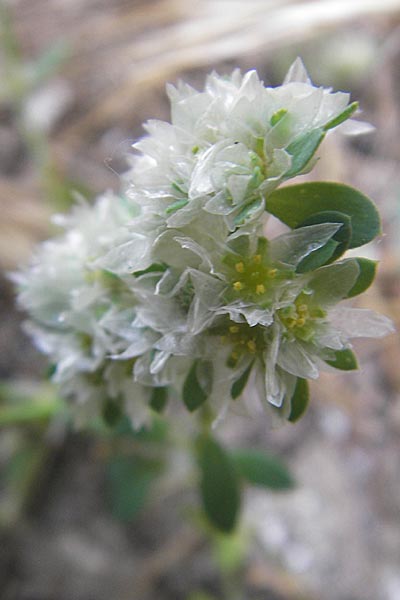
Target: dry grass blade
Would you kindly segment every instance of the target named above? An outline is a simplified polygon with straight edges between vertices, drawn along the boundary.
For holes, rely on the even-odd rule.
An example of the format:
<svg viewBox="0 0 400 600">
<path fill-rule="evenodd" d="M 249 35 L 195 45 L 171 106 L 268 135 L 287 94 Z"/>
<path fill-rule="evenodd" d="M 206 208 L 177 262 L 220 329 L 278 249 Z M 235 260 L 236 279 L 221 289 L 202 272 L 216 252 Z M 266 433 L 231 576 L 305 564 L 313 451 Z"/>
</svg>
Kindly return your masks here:
<svg viewBox="0 0 400 600">
<path fill-rule="evenodd" d="M 372 0 L 348 2 L 327 0 L 323 2 L 262 2 L 255 0 L 246 3 L 235 0 L 222 0 L 218 2 L 182 2 L 176 0 L 159 4 L 163 10 L 154 13 L 160 21 L 153 23 L 153 28 L 144 35 L 136 36 L 137 28 L 132 29 L 135 39 L 111 50 L 101 67 L 107 70 L 114 69 L 114 90 L 106 93 L 97 105 L 64 132 L 67 137 L 73 137 L 116 120 L 141 97 L 143 92 L 186 69 L 211 65 L 224 60 L 233 59 L 257 51 L 266 51 L 284 46 L 288 43 L 298 42 L 357 18 L 400 12 L 399 0 L 383 0 L 379 4 Z M 171 23 L 166 16 L 173 14 L 176 18 Z M 113 36 L 113 30 L 109 29 L 108 35 Z M 128 32 L 126 25 L 123 31 Z"/>
</svg>

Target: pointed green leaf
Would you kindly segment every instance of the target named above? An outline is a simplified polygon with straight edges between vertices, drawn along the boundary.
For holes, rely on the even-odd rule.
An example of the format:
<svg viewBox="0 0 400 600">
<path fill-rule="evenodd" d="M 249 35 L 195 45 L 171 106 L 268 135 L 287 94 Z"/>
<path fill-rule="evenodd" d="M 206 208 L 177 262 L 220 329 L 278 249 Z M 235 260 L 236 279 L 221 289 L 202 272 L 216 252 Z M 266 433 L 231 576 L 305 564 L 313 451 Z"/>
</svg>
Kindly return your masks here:
<svg viewBox="0 0 400 600">
<path fill-rule="evenodd" d="M 206 515 L 211 524 L 224 533 L 230 533 L 235 527 L 240 507 L 240 489 L 234 465 L 230 457 L 216 440 L 207 435 L 201 435 L 197 442 L 197 454 L 201 474 L 200 491 L 203 507 Z"/>
<path fill-rule="evenodd" d="M 351 117 L 358 108 L 359 104 L 358 102 L 353 102 L 341 113 L 329 121 L 324 125 L 324 130 L 327 131 L 332 128 L 336 127 Z"/>
<path fill-rule="evenodd" d="M 372 283 L 375 277 L 376 272 L 377 262 L 366 258 L 361 258 L 359 257 L 355 259 L 359 266 L 360 271 L 357 279 L 354 285 L 348 293 L 346 297 L 353 297 L 365 291 Z"/>
<path fill-rule="evenodd" d="M 184 207 L 189 203 L 189 199 L 181 199 L 174 202 L 167 207 L 165 212 L 168 215 Z"/>
<path fill-rule="evenodd" d="M 112 458 L 109 463 L 107 469 L 107 477 L 109 484 L 109 489 L 112 511 L 115 517 L 124 521 L 131 521 L 144 506 L 148 497 L 151 485 L 162 469 L 162 465 L 160 461 L 150 460 L 145 460 L 137 457 L 121 455 L 117 455 Z"/>
<path fill-rule="evenodd" d="M 192 412 L 199 408 L 207 399 L 207 395 L 201 386 L 198 379 L 197 375 L 197 371 L 198 361 L 194 361 L 194 362 L 188 374 L 184 383 L 183 390 L 183 400 L 186 406 L 190 412 Z"/>
<path fill-rule="evenodd" d="M 324 211 L 335 211 L 346 214 L 351 220 L 352 232 L 349 248 L 361 246 L 370 241 L 380 233 L 380 220 L 379 215 L 373 203 L 362 193 L 348 186 L 342 184 L 326 182 L 314 182 L 283 187 L 272 192 L 266 199 L 266 210 L 272 214 L 292 228 L 296 228 L 307 219 L 316 213 L 320 213 Z"/>
<path fill-rule="evenodd" d="M 291 411 L 288 420 L 293 423 L 299 420 L 303 416 L 307 409 L 309 402 L 309 389 L 307 380 L 298 377 L 294 393 L 291 400 Z"/>
<path fill-rule="evenodd" d="M 168 387 L 156 387 L 153 391 L 151 396 L 150 403 L 150 407 L 155 411 L 159 413 L 163 412 L 167 403 L 168 399 Z"/>
<path fill-rule="evenodd" d="M 285 173 L 285 177 L 292 177 L 297 174 L 299 174 L 307 165 L 315 153 L 325 136 L 323 129 L 316 129 L 300 136 L 287 146 L 286 150 L 292 157 L 292 164 L 289 170 Z"/>
<path fill-rule="evenodd" d="M 271 116 L 270 121 L 271 126 L 275 127 L 274 126 L 288 113 L 288 110 L 284 108 L 280 108 L 282 109 L 279 109 Z"/>
<path fill-rule="evenodd" d="M 332 262 L 341 256 L 347 250 L 352 234 L 351 220 L 346 214 L 336 211 L 323 211 L 314 214 L 309 217 L 298 226 L 298 228 L 322 223 L 342 223 L 341 227 L 327 243 L 321 248 L 316 250 L 302 260 L 295 271 L 302 273 L 310 271 Z"/>
<path fill-rule="evenodd" d="M 358 370 L 358 363 L 356 357 L 353 352 L 349 349 L 343 349 L 345 350 L 335 351 L 335 359 L 331 360 L 326 360 L 326 363 L 335 368 L 341 370 L 347 371 L 354 370 Z"/>
<path fill-rule="evenodd" d="M 312 271 L 330 262 L 330 260 L 334 254 L 339 244 L 332 239 L 330 239 L 324 246 L 314 251 L 303 259 L 299 264 L 296 269 L 296 273 L 304 273 Z"/>
<path fill-rule="evenodd" d="M 165 264 L 157 263 L 153 263 L 147 268 L 143 270 L 139 271 L 135 271 L 135 272 L 131 274 L 135 277 L 139 277 L 142 275 L 152 273 L 163 273 L 167 270 L 167 266 Z"/>
<path fill-rule="evenodd" d="M 295 485 L 292 477 L 287 469 L 280 460 L 275 457 L 256 450 L 240 450 L 235 452 L 231 455 L 241 476 L 253 485 L 276 490 L 283 490 L 292 488 Z"/>
<path fill-rule="evenodd" d="M 104 403 L 102 409 L 102 416 L 104 421 L 108 426 L 113 427 L 118 424 L 121 419 L 123 415 L 121 406 L 119 402 L 114 399 L 108 398 Z"/>
<path fill-rule="evenodd" d="M 349 259 L 324 266 L 313 272 L 310 276 L 308 287 L 314 291 L 313 301 L 317 304 L 324 308 L 335 304 L 346 297 L 349 292 L 355 284 L 359 275 L 359 267 L 356 259 Z"/>
<path fill-rule="evenodd" d="M 235 226 L 239 226 L 243 225 L 246 221 L 250 219 L 260 210 L 262 201 L 263 200 L 257 199 L 247 204 L 235 217 L 234 222 Z"/>
<path fill-rule="evenodd" d="M 231 395 L 232 399 L 235 399 L 239 397 L 243 391 L 246 385 L 253 366 L 253 362 L 249 366 L 240 377 L 240 378 L 236 380 L 233 384 L 231 388 Z"/>
</svg>

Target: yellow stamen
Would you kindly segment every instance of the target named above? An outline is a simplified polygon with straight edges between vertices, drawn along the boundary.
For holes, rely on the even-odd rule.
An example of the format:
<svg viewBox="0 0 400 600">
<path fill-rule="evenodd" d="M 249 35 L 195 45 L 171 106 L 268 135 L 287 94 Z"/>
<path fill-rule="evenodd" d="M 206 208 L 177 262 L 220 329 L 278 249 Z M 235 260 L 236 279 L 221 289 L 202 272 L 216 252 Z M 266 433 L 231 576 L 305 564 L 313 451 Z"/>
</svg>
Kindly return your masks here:
<svg viewBox="0 0 400 600">
<path fill-rule="evenodd" d="M 286 320 L 286 324 L 289 329 L 293 329 L 296 325 L 297 323 L 297 319 L 293 318 L 289 318 Z"/>
<path fill-rule="evenodd" d="M 297 311 L 300 315 L 303 315 L 308 313 L 308 306 L 306 304 L 302 304 L 298 306 Z"/>
<path fill-rule="evenodd" d="M 269 269 L 267 273 L 270 278 L 274 278 L 275 277 L 277 273 L 277 269 L 275 268 L 271 269 Z"/>
<path fill-rule="evenodd" d="M 235 264 L 235 270 L 239 273 L 243 273 L 244 271 L 244 264 L 243 262 L 239 262 Z"/>
<path fill-rule="evenodd" d="M 300 327 L 301 327 L 305 324 L 306 320 L 304 317 L 301 317 L 297 319 L 296 325 Z"/>
<path fill-rule="evenodd" d="M 254 340 L 250 340 L 247 342 L 247 346 L 249 350 L 251 353 L 255 353 L 256 351 L 256 344 Z"/>
<path fill-rule="evenodd" d="M 242 282 L 238 281 L 236 281 L 235 283 L 234 281 L 233 287 L 236 291 L 240 291 L 242 290 L 244 286 Z"/>
<path fill-rule="evenodd" d="M 236 325 L 234 325 L 229 327 L 229 331 L 232 333 L 238 333 L 239 331 L 239 327 Z"/>
<path fill-rule="evenodd" d="M 259 254 L 255 255 L 254 254 L 253 261 L 256 264 L 260 264 L 262 259 L 262 256 Z"/>
<path fill-rule="evenodd" d="M 265 286 L 262 284 L 258 284 L 256 287 L 256 294 L 260 295 L 265 293 Z"/>
</svg>

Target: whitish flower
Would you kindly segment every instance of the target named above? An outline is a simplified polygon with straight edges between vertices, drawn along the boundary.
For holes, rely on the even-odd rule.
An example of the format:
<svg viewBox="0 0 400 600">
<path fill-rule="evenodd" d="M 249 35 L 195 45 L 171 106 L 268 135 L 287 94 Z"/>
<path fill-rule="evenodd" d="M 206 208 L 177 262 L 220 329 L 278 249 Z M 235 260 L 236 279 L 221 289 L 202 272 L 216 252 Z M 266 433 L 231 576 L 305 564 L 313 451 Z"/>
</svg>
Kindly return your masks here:
<svg viewBox="0 0 400 600">
<path fill-rule="evenodd" d="M 312 159 L 327 130 L 340 124 L 354 112 L 356 105 L 349 105 L 349 94 L 313 86 L 301 61 L 297 59 L 290 69 L 282 85 L 277 87 L 265 87 L 254 70 L 242 75 L 238 69 L 228 76 L 220 76 L 214 73 L 207 77 L 204 91 L 200 92 L 181 82 L 177 87 L 167 86 L 172 105 L 171 124 L 159 121 L 150 121 L 144 126 L 149 134 L 134 146 L 142 154 L 132 159 L 132 167 L 126 176 L 130 196 L 147 212 L 158 214 L 168 227 L 182 228 L 204 211 L 222 216 L 228 231 L 255 220 L 264 212 L 264 197 L 283 181 L 307 170 L 313 165 Z"/>
<path fill-rule="evenodd" d="M 235 397 L 245 391 L 245 384 L 252 371 L 251 382 L 258 390 L 259 400 L 265 405 L 279 408 L 282 416 L 287 417 L 290 410 L 290 400 L 298 378 L 317 379 L 320 370 L 335 362 L 338 352 L 351 348 L 351 339 L 355 337 L 380 337 L 393 330 L 390 320 L 373 312 L 349 307 L 335 307 L 341 300 L 345 299 L 355 284 L 360 273 L 357 259 L 346 259 L 307 273 L 296 272 L 301 261 L 328 242 L 340 228 L 340 224 L 327 223 L 300 228 L 269 241 L 262 237 L 254 239 L 247 235 L 240 235 L 231 241 L 217 262 L 203 251 L 203 266 L 208 265 L 209 271 L 188 267 L 171 289 L 169 284 L 174 281 L 174 275 L 167 270 L 159 282 L 158 290 L 170 303 L 172 298 L 184 310 L 184 298 L 186 303 L 186 325 L 181 317 L 180 331 L 164 329 L 164 336 L 157 341 L 158 347 L 177 352 L 182 352 L 182 342 L 192 349 L 192 357 L 209 362 L 209 379 L 210 399 L 222 404 L 214 389 L 221 393 L 221 382 L 225 390 L 225 407 L 231 394 Z M 187 241 L 179 239 L 183 246 Z"/>
<path fill-rule="evenodd" d="M 159 334 L 140 324 L 135 310 L 136 300 L 133 292 L 129 287 L 130 279 L 126 281 L 107 271 L 98 268 L 97 261 L 111 250 L 116 241 L 121 239 L 121 230 L 132 218 L 131 208 L 122 198 L 109 194 L 99 198 L 93 207 L 82 203 L 74 209 L 70 216 L 57 217 L 56 221 L 67 229 L 63 235 L 43 244 L 36 253 L 29 268 L 13 276 L 19 287 L 19 304 L 30 313 L 30 319 L 25 328 L 32 336 L 37 346 L 48 355 L 54 366 L 53 380 L 61 385 L 61 391 L 80 405 L 85 405 L 85 411 L 95 406 L 97 413 L 109 398 L 123 405 L 137 425 L 144 419 L 151 390 L 133 382 L 133 369 L 136 358 L 150 352 Z M 113 356 L 123 357 L 117 361 L 113 360 Z"/>
<path fill-rule="evenodd" d="M 209 75 L 202 93 L 184 84 L 168 88 L 172 106 L 172 124 L 152 120 L 146 126 L 148 134 L 135 145 L 140 154 L 132 158 L 132 166 L 125 178 L 129 190 L 125 196 L 103 195 L 91 206 L 81 202 L 69 216 L 55 219 L 65 229 L 64 234 L 40 247 L 29 268 L 15 276 L 19 289 L 19 304 L 31 314 L 26 328 L 54 365 L 53 377 L 65 395 L 74 400 L 81 416 L 125 410 L 136 427 L 145 421 L 156 394 L 179 394 L 190 411 L 206 399 L 220 417 L 233 399 L 247 395 L 251 385 L 257 391 L 260 402 L 274 415 L 288 416 L 297 379 L 317 378 L 320 369 L 336 363 L 338 353 L 349 350 L 352 337 L 383 335 L 392 329 L 390 321 L 369 311 L 337 306 L 352 290 L 360 275 L 358 259 L 348 259 L 318 268 L 315 257 L 333 257 L 332 249 L 345 247 L 334 238 L 344 223 L 348 242 L 354 231 L 356 243 L 365 243 L 364 227 L 368 227 L 368 219 L 358 223 L 360 195 L 355 200 L 356 209 L 342 215 L 342 201 L 330 211 L 329 219 L 337 217 L 340 222 L 325 222 L 316 202 L 317 224 L 301 227 L 269 241 L 263 235 L 266 197 L 281 183 L 311 168 L 319 145 L 328 130 L 342 125 L 356 109 L 347 94 L 313 86 L 300 60 L 296 60 L 281 87 L 265 87 L 253 70 L 243 75 L 238 70 L 227 76 Z M 379 230 L 379 220 L 372 205 L 365 199 L 372 221 L 370 238 Z"/>
</svg>

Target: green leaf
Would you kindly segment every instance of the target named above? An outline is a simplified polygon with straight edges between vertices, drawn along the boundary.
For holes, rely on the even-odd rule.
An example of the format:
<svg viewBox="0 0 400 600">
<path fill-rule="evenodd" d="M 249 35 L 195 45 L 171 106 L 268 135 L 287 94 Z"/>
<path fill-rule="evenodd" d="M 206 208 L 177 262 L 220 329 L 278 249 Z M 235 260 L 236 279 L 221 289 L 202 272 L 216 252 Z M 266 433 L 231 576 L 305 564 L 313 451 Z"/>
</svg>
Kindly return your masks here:
<svg viewBox="0 0 400 600">
<path fill-rule="evenodd" d="M 154 415 L 151 424 L 144 426 L 138 430 L 133 429 L 131 421 L 127 416 L 123 416 L 111 433 L 114 436 L 118 439 L 129 438 L 142 442 L 159 444 L 167 441 L 168 438 L 169 428 L 168 424 L 166 420 L 157 415 Z"/>
<path fill-rule="evenodd" d="M 365 291 L 372 283 L 375 277 L 376 272 L 377 262 L 366 258 L 355 258 L 359 266 L 360 271 L 357 279 L 354 285 L 348 293 L 346 297 L 353 297 Z"/>
<path fill-rule="evenodd" d="M 212 554 L 219 571 L 228 577 L 238 573 L 244 565 L 248 550 L 248 534 L 239 527 L 234 532 L 229 535 L 216 532 L 212 537 Z"/>
<path fill-rule="evenodd" d="M 312 271 L 330 262 L 330 260 L 335 252 L 339 244 L 330 238 L 324 246 L 314 251 L 303 259 L 298 265 L 296 269 L 296 273 L 304 273 Z"/>
<path fill-rule="evenodd" d="M 341 113 L 329 121 L 324 126 L 324 131 L 328 131 L 328 130 L 338 126 L 339 125 L 351 117 L 358 108 L 359 104 L 358 102 L 353 102 Z"/>
<path fill-rule="evenodd" d="M 285 177 L 292 177 L 295 175 L 300 173 L 307 165 L 315 153 L 325 136 L 325 132 L 321 129 L 316 129 L 304 134 L 303 134 L 297 138 L 286 147 L 286 151 L 292 156 L 292 164 L 289 170 L 285 173 Z"/>
<path fill-rule="evenodd" d="M 322 267 L 311 274 L 308 283 L 309 288 L 314 291 L 313 302 L 323 308 L 337 304 L 341 300 L 346 298 L 348 293 L 352 288 L 357 280 L 359 273 L 359 267 L 356 259 L 348 259 L 328 265 Z"/>
<path fill-rule="evenodd" d="M 167 215 L 177 211 L 178 210 L 184 207 L 189 203 L 189 199 L 181 199 L 174 202 L 167 207 L 165 211 Z"/>
<path fill-rule="evenodd" d="M 244 372 L 233 384 L 231 388 L 231 395 L 232 399 L 235 399 L 239 397 L 243 391 L 246 385 L 253 366 L 253 361 L 249 366 Z"/>
<path fill-rule="evenodd" d="M 153 263 L 147 268 L 143 270 L 139 271 L 135 271 L 133 274 L 134 277 L 138 277 L 145 274 L 152 273 L 163 273 L 167 270 L 167 266 L 165 264 L 157 263 Z"/>
<path fill-rule="evenodd" d="M 292 488 L 295 485 L 293 479 L 286 467 L 277 458 L 255 450 L 239 450 L 231 454 L 241 476 L 253 485 L 276 490 L 284 490 Z"/>
<path fill-rule="evenodd" d="M 315 269 L 332 262 L 341 256 L 347 250 L 352 234 L 351 220 L 346 214 L 336 211 L 323 211 L 314 214 L 309 217 L 298 226 L 298 228 L 322 223 L 343 223 L 340 228 L 328 242 L 323 247 L 316 250 L 304 258 L 295 270 L 300 273 L 304 273 Z"/>
<path fill-rule="evenodd" d="M 155 411 L 159 413 L 163 412 L 167 403 L 168 399 L 168 387 L 156 387 L 153 391 L 151 396 L 150 403 L 150 407 Z"/>
<path fill-rule="evenodd" d="M 192 412 L 199 408 L 207 399 L 207 395 L 201 386 L 198 379 L 197 374 L 197 369 L 200 362 L 195 360 L 187 376 L 183 386 L 183 400 L 186 406 L 190 412 Z"/>
<path fill-rule="evenodd" d="M 288 420 L 293 423 L 299 420 L 303 416 L 307 409 L 309 402 L 309 389 L 307 380 L 298 377 L 294 393 L 291 400 L 291 411 Z"/>
<path fill-rule="evenodd" d="M 108 426 L 113 427 L 118 424 L 121 419 L 123 415 L 122 410 L 120 403 L 113 399 L 108 398 L 104 403 L 102 409 L 102 415 L 103 419 Z"/>
<path fill-rule="evenodd" d="M 326 182 L 313 182 L 283 187 L 272 192 L 266 199 L 266 210 L 272 214 L 292 228 L 296 228 L 308 218 L 315 214 L 324 211 L 336 211 L 344 214 L 351 218 L 352 233 L 349 248 L 361 246 L 370 241 L 380 233 L 380 220 L 379 215 L 373 203 L 362 193 L 348 186 L 342 184 Z"/>
<path fill-rule="evenodd" d="M 130 456 L 117 455 L 110 460 L 107 470 L 107 477 L 109 485 L 111 504 L 113 515 L 117 518 L 124 521 L 129 521 L 133 519 L 144 506 L 148 497 L 151 485 L 162 469 L 160 461 L 148 460 Z"/>
<path fill-rule="evenodd" d="M 7 426 L 28 424 L 32 422 L 44 422 L 50 420 L 65 411 L 66 406 L 62 400 L 55 395 L 54 389 L 51 385 L 47 384 L 32 387 L 32 389 L 28 389 L 17 382 L 4 382 L 0 384 L 0 428 Z"/>
<path fill-rule="evenodd" d="M 353 352 L 349 349 L 343 349 L 335 352 L 335 359 L 331 360 L 324 361 L 331 366 L 337 369 L 345 371 L 355 370 L 358 369 L 358 365 L 356 357 Z"/>
<path fill-rule="evenodd" d="M 229 456 L 216 440 L 207 435 L 201 435 L 197 441 L 197 452 L 199 465 L 201 473 L 200 492 L 204 511 L 211 524 L 224 533 L 230 533 L 235 527 L 240 507 L 240 489 L 235 467 Z"/>
<path fill-rule="evenodd" d="M 263 200 L 257 199 L 247 204 L 235 217 L 234 220 L 234 225 L 237 227 L 243 225 L 246 221 L 250 219 L 260 210 L 262 201 Z"/>
<path fill-rule="evenodd" d="M 279 109 L 271 116 L 270 121 L 271 126 L 275 126 L 288 112 L 288 110 L 284 108 L 280 108 L 282 109 Z"/>
</svg>

